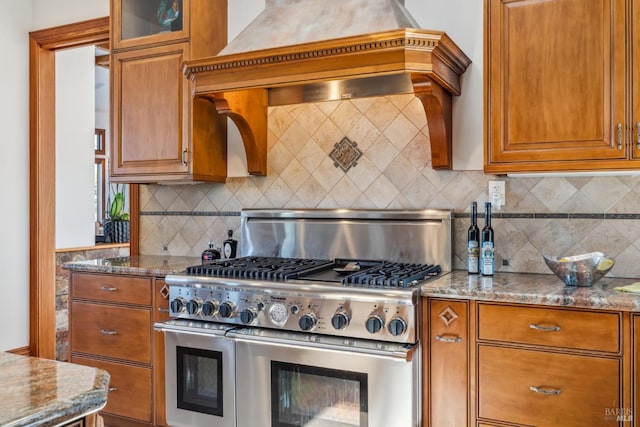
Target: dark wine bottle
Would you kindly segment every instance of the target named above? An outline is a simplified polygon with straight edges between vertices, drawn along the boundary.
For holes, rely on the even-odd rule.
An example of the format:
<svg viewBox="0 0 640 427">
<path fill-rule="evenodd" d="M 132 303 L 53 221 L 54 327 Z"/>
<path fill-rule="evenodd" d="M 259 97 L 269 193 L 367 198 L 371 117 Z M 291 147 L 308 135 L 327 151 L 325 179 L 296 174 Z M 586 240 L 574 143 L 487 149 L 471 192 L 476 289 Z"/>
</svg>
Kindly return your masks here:
<svg viewBox="0 0 640 427">
<path fill-rule="evenodd" d="M 470 219 L 471 223 L 468 229 L 468 259 L 467 268 L 469 274 L 479 274 L 479 259 L 480 251 L 479 238 L 480 232 L 477 223 L 477 202 L 473 201 L 471 205 Z"/>
<path fill-rule="evenodd" d="M 481 233 L 481 272 L 483 276 L 493 276 L 495 267 L 494 246 L 494 232 L 491 226 L 491 203 L 486 201 L 484 214 L 485 224 Z"/>
<path fill-rule="evenodd" d="M 208 263 L 214 262 L 216 260 L 221 259 L 221 255 L 219 251 L 218 250 L 214 248 L 214 246 L 213 242 L 209 242 L 208 247 L 208 249 L 206 249 L 202 252 L 201 259 L 203 263 L 203 264 Z"/>
<path fill-rule="evenodd" d="M 228 259 L 236 257 L 237 251 L 237 247 L 238 243 L 237 240 L 233 239 L 233 230 L 228 230 L 228 239 L 223 242 L 223 249 L 224 257 Z"/>
</svg>

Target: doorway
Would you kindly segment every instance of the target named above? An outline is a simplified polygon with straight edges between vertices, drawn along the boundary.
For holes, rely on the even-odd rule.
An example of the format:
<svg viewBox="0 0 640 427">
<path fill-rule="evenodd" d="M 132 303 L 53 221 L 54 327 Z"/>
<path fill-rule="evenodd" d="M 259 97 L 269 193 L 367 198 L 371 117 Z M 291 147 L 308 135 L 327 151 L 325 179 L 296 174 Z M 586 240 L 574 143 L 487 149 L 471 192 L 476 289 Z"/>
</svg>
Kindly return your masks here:
<svg viewBox="0 0 640 427">
<path fill-rule="evenodd" d="M 32 356 L 55 359 L 56 354 L 55 297 L 55 51 L 67 48 L 108 43 L 110 38 L 109 25 L 109 16 L 87 21 L 37 31 L 29 33 L 30 64 L 30 185 L 30 250 L 29 284 L 30 290 L 30 328 L 29 351 Z M 138 186 L 132 185 L 130 189 L 131 233 L 130 252 L 133 256 L 138 253 Z"/>
</svg>

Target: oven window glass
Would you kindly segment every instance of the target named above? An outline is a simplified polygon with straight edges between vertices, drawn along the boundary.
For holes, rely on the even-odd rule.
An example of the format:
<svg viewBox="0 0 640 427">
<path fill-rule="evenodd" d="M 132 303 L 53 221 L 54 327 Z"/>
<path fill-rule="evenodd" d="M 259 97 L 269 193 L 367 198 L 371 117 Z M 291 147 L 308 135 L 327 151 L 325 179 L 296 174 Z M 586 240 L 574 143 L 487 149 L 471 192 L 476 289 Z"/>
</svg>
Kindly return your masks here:
<svg viewBox="0 0 640 427">
<path fill-rule="evenodd" d="M 366 427 L 368 407 L 367 398 L 367 374 L 272 361 L 271 366 L 272 427 L 304 426 L 309 427 Z"/>
<path fill-rule="evenodd" d="M 177 346 L 177 408 L 219 416 L 223 416 L 222 370 L 222 352 L 189 348 Z"/>
</svg>

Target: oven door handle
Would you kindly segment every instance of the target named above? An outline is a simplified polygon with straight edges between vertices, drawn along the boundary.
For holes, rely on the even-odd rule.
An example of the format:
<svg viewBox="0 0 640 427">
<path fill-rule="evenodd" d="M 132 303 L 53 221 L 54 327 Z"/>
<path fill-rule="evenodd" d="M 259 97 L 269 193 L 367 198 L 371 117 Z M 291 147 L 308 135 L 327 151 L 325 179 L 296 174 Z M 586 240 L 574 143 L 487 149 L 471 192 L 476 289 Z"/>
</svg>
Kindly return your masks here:
<svg viewBox="0 0 640 427">
<path fill-rule="evenodd" d="M 297 349 L 313 348 L 315 350 L 344 353 L 357 353 L 366 355 L 395 361 L 406 362 L 411 362 L 418 346 L 414 345 L 403 346 L 399 345 L 394 349 L 378 349 L 350 346 L 347 344 L 341 344 L 322 343 L 310 341 L 303 341 L 299 342 L 295 340 L 270 336 L 264 337 L 253 335 L 241 335 L 231 332 L 230 334 L 236 342 L 241 342 L 251 344 L 257 344 L 282 347 L 286 348 Z"/>
<path fill-rule="evenodd" d="M 230 328 L 222 329 L 210 329 L 197 327 L 185 326 L 173 324 L 169 322 L 163 323 L 155 323 L 153 326 L 154 330 L 161 332 L 169 332 L 200 336 L 213 337 L 218 337 L 223 338 L 228 330 Z"/>
</svg>

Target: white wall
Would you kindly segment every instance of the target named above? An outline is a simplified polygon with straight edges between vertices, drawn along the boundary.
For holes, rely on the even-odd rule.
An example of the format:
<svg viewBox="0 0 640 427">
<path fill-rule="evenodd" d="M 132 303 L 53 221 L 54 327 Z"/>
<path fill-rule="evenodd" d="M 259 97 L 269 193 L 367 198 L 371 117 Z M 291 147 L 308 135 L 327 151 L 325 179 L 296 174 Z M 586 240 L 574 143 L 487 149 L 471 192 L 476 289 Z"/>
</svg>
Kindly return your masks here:
<svg viewBox="0 0 640 427">
<path fill-rule="evenodd" d="M 462 95 L 453 99 L 453 168 L 457 170 L 483 170 L 483 2 L 478 0 L 405 0 L 405 5 L 421 28 L 445 31 L 473 62 L 462 77 Z"/>
<path fill-rule="evenodd" d="M 110 12 L 109 7 L 109 0 L 30 0 L 33 6 L 32 25 L 32 29 L 42 29 L 108 16 Z M 8 2 L 10 0 L 0 0 Z"/>
<path fill-rule="evenodd" d="M 0 99 L 0 129 L 2 129 L 2 146 L 3 154 L 0 158 L 0 180 L 3 184 L 2 195 L 2 209 L 0 209 L 0 234 L 2 241 L 0 248 L 0 268 L 2 275 L 0 282 L 0 295 L 4 295 L 11 301 L 0 310 L 0 351 L 28 346 L 29 322 L 29 217 L 29 143 L 28 66 L 29 62 L 27 34 L 31 26 L 31 2 L 0 0 L 0 8 L 3 12 L 0 16 L 0 50 L 3 54 L 5 66 L 0 67 L 0 81 L 4 82 Z"/>
<path fill-rule="evenodd" d="M 109 0 L 0 0 L 0 48 L 5 58 L 11 58 L 10 66 L 0 67 L 0 80 L 5 82 L 0 99 L 0 127 L 2 131 L 3 154 L 0 158 L 0 180 L 4 181 L 2 209 L 0 215 L 0 233 L 3 243 L 0 247 L 0 266 L 4 276 L 0 283 L 0 294 L 10 296 L 11 300 L 0 312 L 0 351 L 23 347 L 29 345 L 29 173 L 29 145 L 28 66 L 29 62 L 28 39 L 29 31 L 105 16 L 109 13 Z"/>
<path fill-rule="evenodd" d="M 94 203 L 94 150 L 95 114 L 95 48 L 92 46 L 56 51 L 56 228 L 56 249 L 93 246 L 95 242 Z"/>
</svg>

